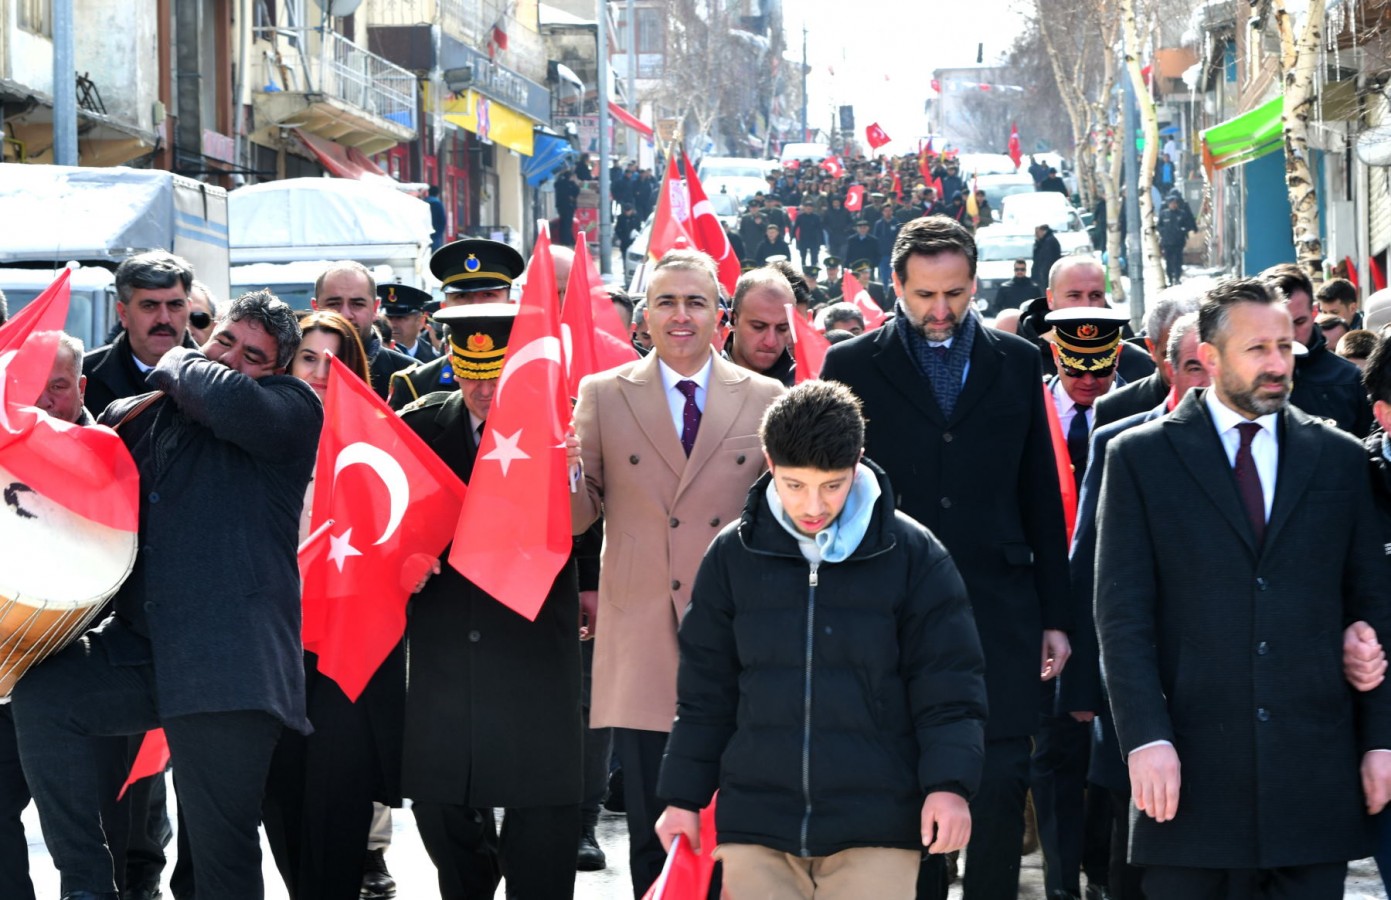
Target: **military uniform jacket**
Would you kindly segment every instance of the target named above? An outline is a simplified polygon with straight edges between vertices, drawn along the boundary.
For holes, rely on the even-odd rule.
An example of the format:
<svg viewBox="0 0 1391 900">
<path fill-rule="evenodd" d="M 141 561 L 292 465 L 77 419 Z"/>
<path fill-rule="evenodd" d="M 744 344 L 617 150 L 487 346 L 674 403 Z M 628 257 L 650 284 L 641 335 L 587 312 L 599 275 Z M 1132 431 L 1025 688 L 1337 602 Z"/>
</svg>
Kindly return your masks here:
<svg viewBox="0 0 1391 900">
<path fill-rule="evenodd" d="M 676 712 L 677 626 L 690 601 L 694 578 L 707 548 L 720 529 L 740 516 L 748 489 L 765 469 L 757 428 L 766 406 L 784 390 L 781 384 L 714 356 L 702 419 L 690 458 L 686 458 L 669 409 L 656 352 L 642 359 L 586 378 L 581 384 L 574 418 L 583 456 L 583 485 L 572 497 L 572 532 L 582 534 L 602 512 L 604 527 L 590 727 L 616 727 L 669 732 Z"/>
<path fill-rule="evenodd" d="M 428 363 L 419 363 L 392 373 L 389 380 L 388 403 L 394 409 L 399 411 L 409 404 L 431 393 L 442 391 L 451 392 L 457 390 L 449 354 L 444 354 Z"/>
<path fill-rule="evenodd" d="M 1318 864 L 1359 858 L 1371 851 L 1359 772 L 1361 754 L 1371 748 L 1391 748 L 1391 685 L 1356 694 L 1342 676 L 1342 631 L 1347 623 L 1364 618 L 1382 635 L 1391 634 L 1391 595 L 1363 449 L 1355 440 L 1289 406 L 1280 416 L 1277 486 L 1263 542 L 1258 545 L 1242 505 L 1230 463 L 1204 402 L 1205 390 L 1194 390 L 1167 416 L 1113 438 L 1107 450 L 1097 531 L 1096 612 L 1105 675 L 1122 754 L 1159 739 L 1173 742 L 1182 768 L 1177 816 L 1166 824 L 1132 816 L 1131 861 L 1137 864 L 1214 868 L 1269 868 Z"/>
<path fill-rule="evenodd" d="M 886 470 L 899 494 L 899 508 L 925 526 L 947 547 L 966 585 L 985 654 L 989 712 L 986 740 L 1027 735 L 1037 730 L 1039 706 L 1039 656 L 1044 628 L 1070 630 L 1069 574 L 1061 496 L 1048 424 L 1038 350 L 1025 340 L 981 326 L 976 330 L 969 370 L 950 418 L 943 415 L 928 381 L 910 357 L 894 326 L 886 326 L 830 348 L 820 377 L 845 383 L 861 398 L 867 423 L 865 454 Z"/>
<path fill-rule="evenodd" d="M 440 557 L 441 569 L 410 602 L 406 635 L 408 664 L 401 793 L 415 800 L 480 807 L 531 807 L 578 803 L 582 793 L 578 595 L 574 562 L 563 567 L 535 621 L 531 623 L 471 583 L 448 564 L 448 547 Z M 470 478 L 477 447 L 461 392 L 436 393 L 402 414 L 403 420 L 465 481 Z M 452 521 L 439 526 L 453 530 Z"/>
<path fill-rule="evenodd" d="M 408 369 L 417 365 L 416 361 L 408 355 L 392 349 L 380 346 L 379 338 L 372 341 L 377 348 L 376 353 L 369 362 L 369 370 L 372 388 L 382 400 L 387 400 L 393 374 L 399 371 Z"/>
</svg>

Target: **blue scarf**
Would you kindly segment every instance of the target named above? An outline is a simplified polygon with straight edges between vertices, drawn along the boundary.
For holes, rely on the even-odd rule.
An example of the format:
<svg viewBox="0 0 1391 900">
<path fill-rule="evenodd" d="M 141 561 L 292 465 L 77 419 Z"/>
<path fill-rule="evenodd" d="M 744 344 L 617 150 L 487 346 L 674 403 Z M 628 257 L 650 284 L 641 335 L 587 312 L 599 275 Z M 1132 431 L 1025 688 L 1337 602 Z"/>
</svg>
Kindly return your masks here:
<svg viewBox="0 0 1391 900">
<path fill-rule="evenodd" d="M 823 529 L 812 536 L 803 535 L 787 515 L 777 492 L 776 484 L 770 479 L 765 494 L 767 503 L 775 518 L 788 533 L 798 540 L 801 549 L 810 562 L 840 563 L 844 561 L 857 549 L 867 532 L 882 491 L 878 479 L 867 467 L 859 462 L 846 502 L 839 515 Z"/>
<path fill-rule="evenodd" d="M 966 367 L 969 361 L 978 326 L 975 313 L 968 309 L 946 355 L 939 354 L 910 322 L 900 300 L 894 319 L 894 326 L 909 355 L 922 375 L 928 380 L 935 398 L 945 417 L 950 418 L 963 383 Z"/>
</svg>

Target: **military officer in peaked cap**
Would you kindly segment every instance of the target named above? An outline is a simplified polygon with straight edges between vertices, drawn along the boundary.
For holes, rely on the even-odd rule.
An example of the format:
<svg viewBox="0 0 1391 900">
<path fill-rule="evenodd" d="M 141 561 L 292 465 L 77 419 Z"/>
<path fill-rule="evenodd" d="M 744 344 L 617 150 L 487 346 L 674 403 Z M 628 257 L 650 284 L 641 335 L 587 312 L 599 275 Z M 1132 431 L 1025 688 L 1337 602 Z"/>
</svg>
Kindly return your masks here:
<svg viewBox="0 0 1391 900">
<path fill-rule="evenodd" d="M 381 311 L 386 317 L 391 326 L 397 350 L 419 362 L 430 362 L 441 356 L 426 336 L 427 318 L 424 307 L 433 299 L 428 291 L 397 283 L 385 283 L 376 286 Z"/>
<path fill-rule="evenodd" d="M 509 898 L 570 898 L 576 870 L 576 836 L 580 829 L 581 767 L 580 666 L 578 589 L 573 561 L 562 568 L 534 622 L 509 609 L 447 565 L 448 548 L 440 556 L 438 571 L 412 599 L 407 629 L 408 686 L 403 735 L 402 795 L 410 798 L 423 843 L 438 872 L 442 900 L 493 896 L 500 876 L 506 879 Z M 401 417 L 464 481 L 469 481 L 501 371 L 517 305 L 490 303 L 442 309 L 438 315 L 449 327 L 450 364 L 458 388 L 431 394 L 407 406 Z M 500 833 L 496 827 L 493 809 L 507 810 Z"/>
<path fill-rule="evenodd" d="M 431 272 L 441 283 L 444 296 L 440 310 L 467 305 L 508 301 L 512 283 L 522 275 L 526 265 L 520 253 L 505 243 L 481 238 L 469 238 L 445 245 L 433 254 L 430 264 Z M 422 362 L 392 376 L 388 403 L 397 410 L 431 392 L 455 390 L 455 373 L 448 353 L 430 362 Z"/>
</svg>

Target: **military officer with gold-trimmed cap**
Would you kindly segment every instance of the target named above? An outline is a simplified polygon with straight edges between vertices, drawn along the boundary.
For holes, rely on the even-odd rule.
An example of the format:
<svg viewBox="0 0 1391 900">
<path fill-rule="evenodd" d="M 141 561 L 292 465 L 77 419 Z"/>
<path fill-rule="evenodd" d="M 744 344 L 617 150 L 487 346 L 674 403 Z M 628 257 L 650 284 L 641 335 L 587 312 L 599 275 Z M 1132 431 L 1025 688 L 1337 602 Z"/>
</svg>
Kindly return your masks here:
<svg viewBox="0 0 1391 900">
<path fill-rule="evenodd" d="M 522 275 L 526 265 L 520 253 L 505 243 L 481 238 L 469 238 L 445 245 L 433 254 L 430 264 L 431 272 L 441 283 L 444 296 L 440 310 L 467 305 L 508 301 L 513 281 Z M 449 353 L 431 362 L 422 362 L 391 377 L 388 403 L 397 410 L 431 392 L 454 390 L 455 384 Z M 434 321 L 442 321 L 437 313 Z"/>
<path fill-rule="evenodd" d="M 409 649 L 402 764 L 402 794 L 411 798 L 420 836 L 438 870 L 440 893 L 445 898 L 493 896 L 501 873 L 506 875 L 509 897 L 571 897 L 576 871 L 576 837 L 580 829 L 581 767 L 580 662 L 578 589 L 573 561 L 562 568 L 534 622 L 502 605 L 447 564 L 448 549 L 439 558 L 437 572 L 412 599 L 406 635 Z M 437 316 L 449 326 L 450 365 L 459 389 L 433 393 L 407 406 L 401 417 L 461 479 L 470 483 L 475 465 L 496 465 L 477 458 L 481 437 L 501 371 L 517 305 L 490 303 L 442 309 Z M 502 832 L 496 829 L 493 809 L 506 809 Z"/>
<path fill-rule="evenodd" d="M 399 283 L 384 283 L 377 286 L 381 312 L 385 315 L 391 327 L 395 344 L 398 351 L 420 362 L 429 362 L 438 358 L 439 354 L 426 336 L 427 319 L 424 308 L 432 299 L 430 292 Z"/>
<path fill-rule="evenodd" d="M 1052 326 L 1051 341 L 1052 353 L 1058 374 L 1048 382 L 1068 445 L 1078 486 L 1086 466 L 1089 435 L 1095 419 L 1094 405 L 1099 398 L 1118 385 L 1117 362 L 1121 350 L 1122 329 L 1128 318 L 1125 313 L 1109 308 L 1073 307 L 1052 311 L 1045 316 L 1045 323 Z"/>
</svg>

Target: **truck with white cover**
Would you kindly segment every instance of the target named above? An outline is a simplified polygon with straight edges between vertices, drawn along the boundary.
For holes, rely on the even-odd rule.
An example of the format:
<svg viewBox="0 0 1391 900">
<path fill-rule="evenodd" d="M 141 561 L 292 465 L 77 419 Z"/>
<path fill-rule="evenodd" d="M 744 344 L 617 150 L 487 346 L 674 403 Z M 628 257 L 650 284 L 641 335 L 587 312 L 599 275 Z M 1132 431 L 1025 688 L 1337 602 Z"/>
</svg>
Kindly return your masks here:
<svg viewBox="0 0 1391 900">
<path fill-rule="evenodd" d="M 230 247 L 233 294 L 264 288 L 279 289 L 287 303 L 305 309 L 315 280 L 331 261 L 354 260 L 377 272 L 378 280 L 396 280 L 413 287 L 426 288 L 433 227 L 428 203 L 387 186 L 334 178 L 294 178 L 240 188 L 230 193 Z"/>
<path fill-rule="evenodd" d="M 219 298 L 226 298 L 229 288 L 228 226 L 228 194 L 224 189 L 165 171 L 116 167 L 74 167 L 50 165 L 0 164 L 0 205 L 6 225 L 4 239 L 0 241 L 0 290 L 5 293 L 11 316 L 34 299 L 66 265 L 75 264 L 67 329 L 91 348 L 104 344 L 116 321 L 113 271 L 124 259 L 147 250 L 164 249 L 183 257 L 193 264 L 196 275 Z"/>
</svg>

